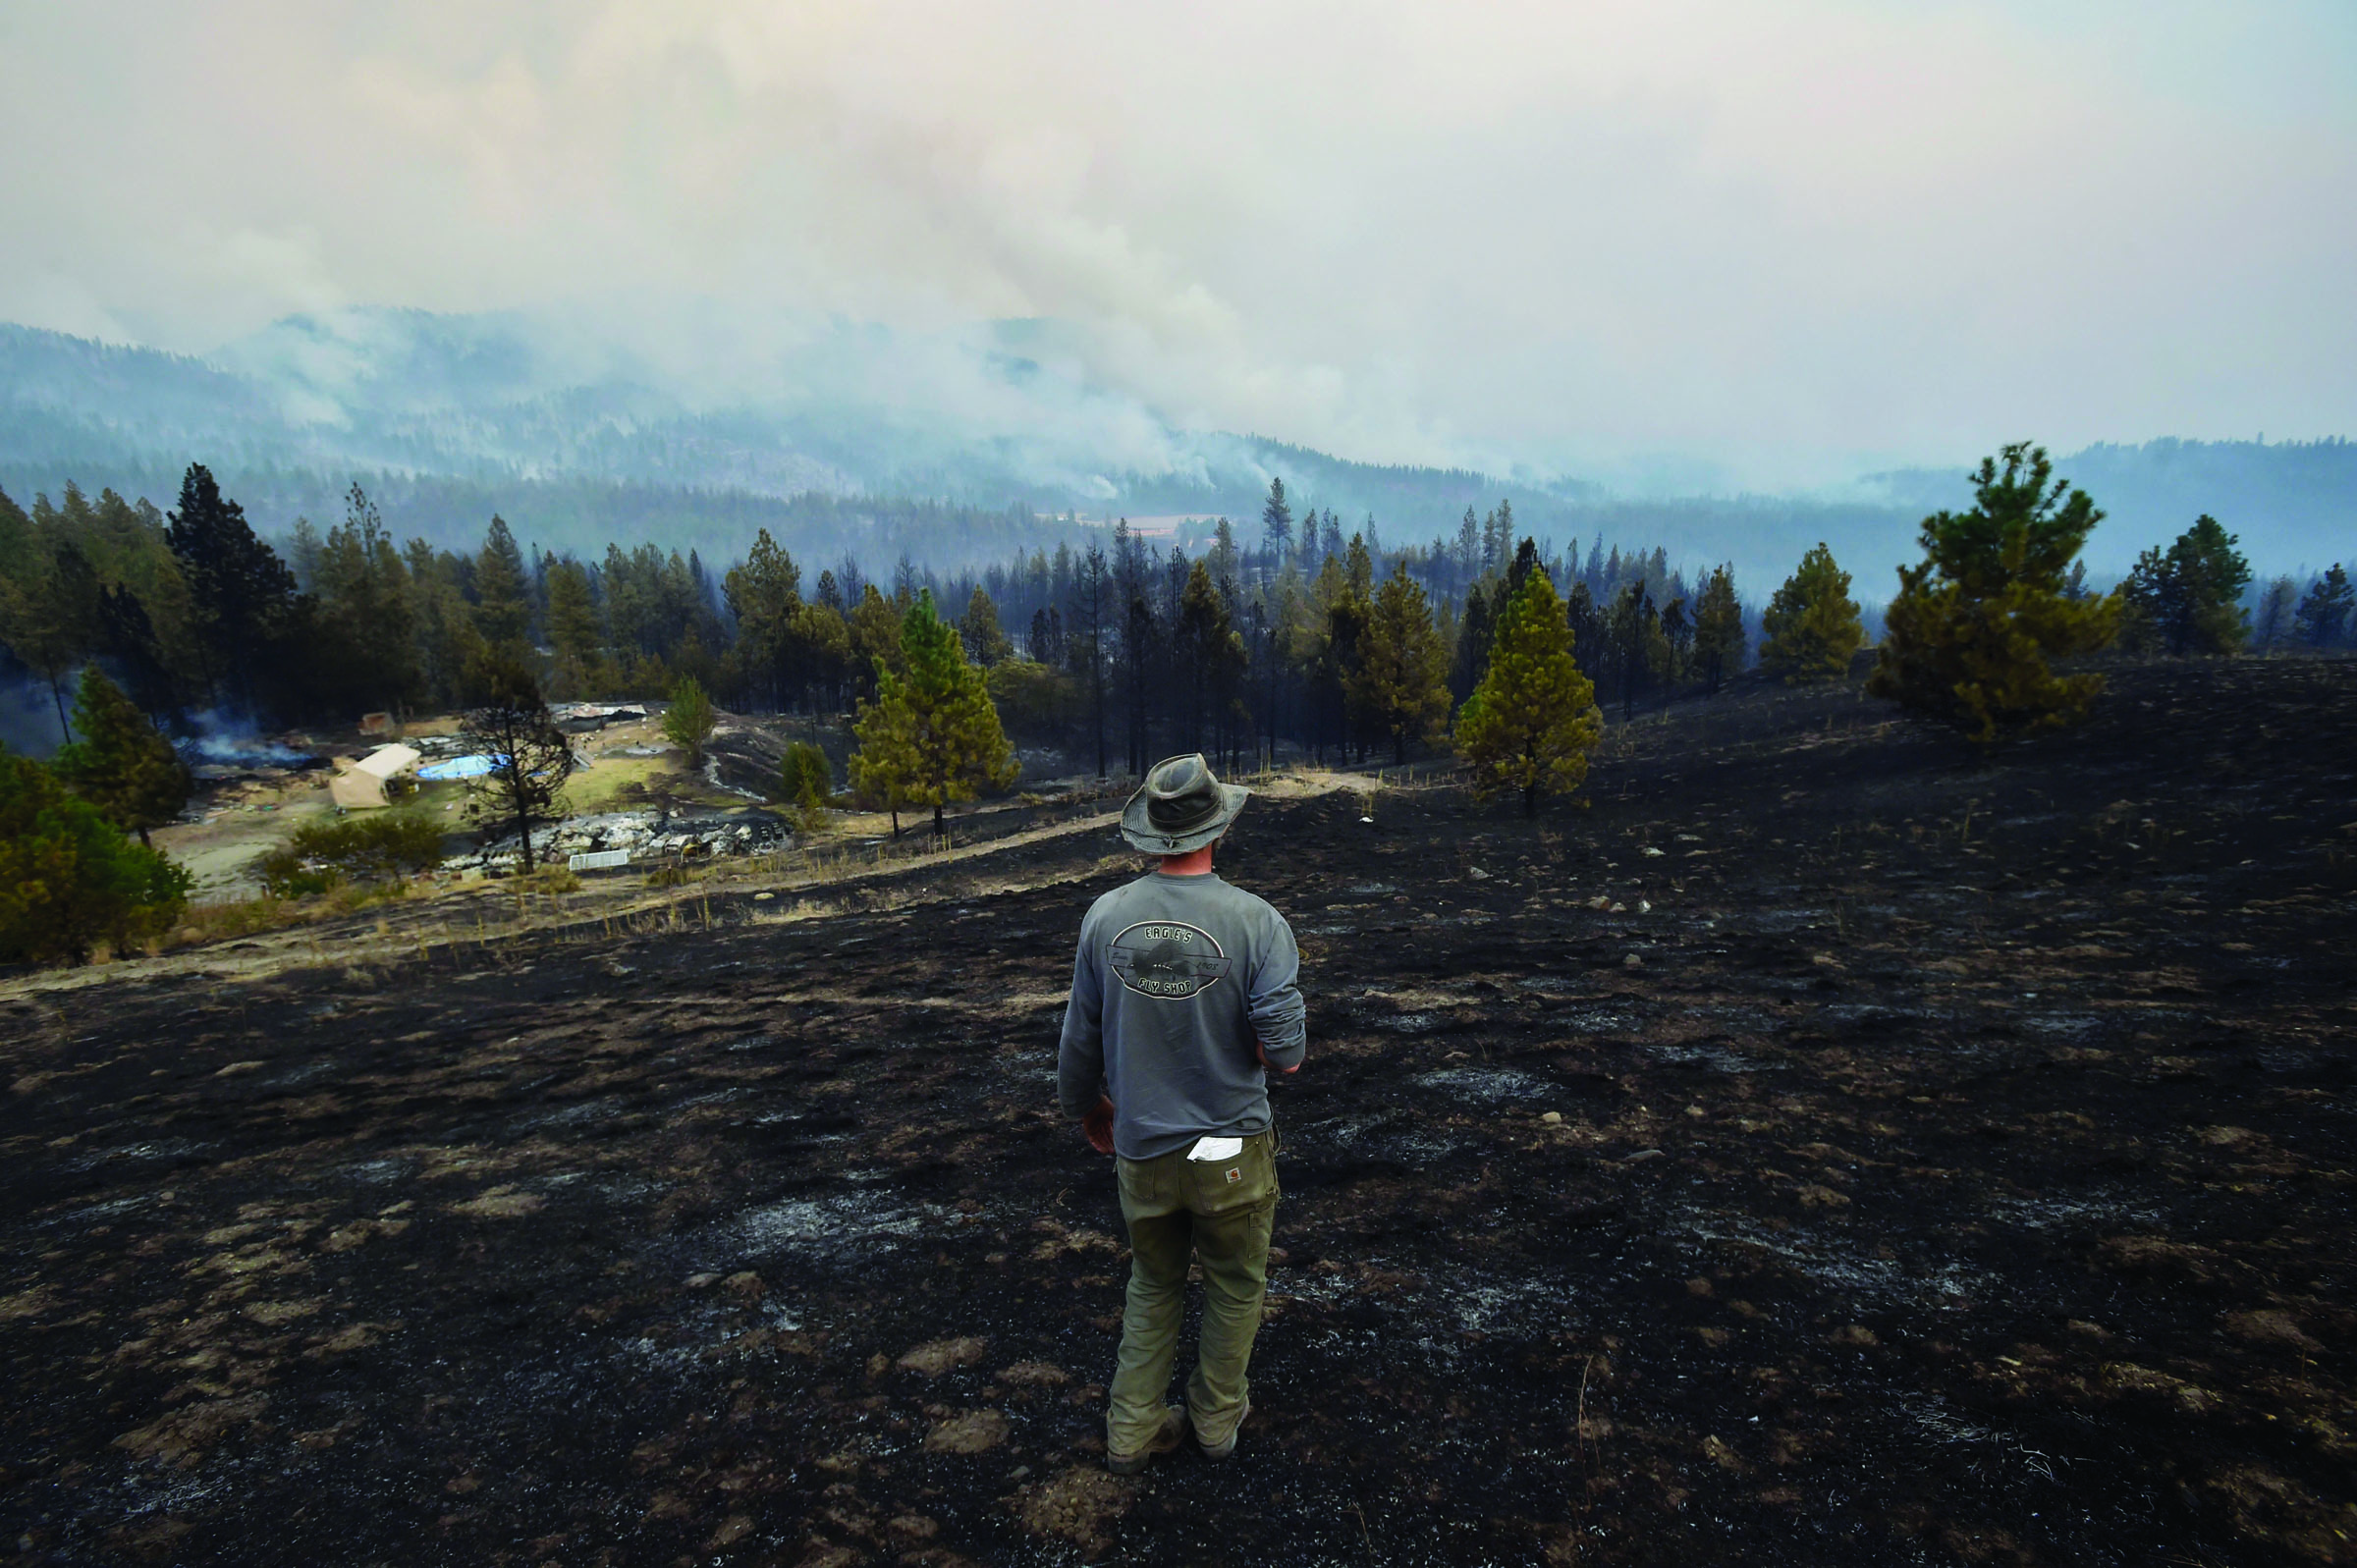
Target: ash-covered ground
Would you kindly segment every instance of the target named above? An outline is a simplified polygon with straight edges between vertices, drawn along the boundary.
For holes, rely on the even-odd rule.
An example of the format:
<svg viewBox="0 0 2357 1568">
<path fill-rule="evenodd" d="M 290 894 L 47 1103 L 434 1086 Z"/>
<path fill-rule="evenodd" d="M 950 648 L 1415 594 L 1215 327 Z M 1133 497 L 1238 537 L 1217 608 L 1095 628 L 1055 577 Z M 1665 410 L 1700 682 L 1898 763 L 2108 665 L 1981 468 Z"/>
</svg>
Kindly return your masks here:
<svg viewBox="0 0 2357 1568">
<path fill-rule="evenodd" d="M 2119 671 L 2095 722 L 1987 765 L 1849 693 L 1752 693 L 1615 733 L 1586 806 L 1526 821 L 1450 792 L 1327 797 L 1250 807 L 1223 866 L 1290 914 L 1304 948 L 1311 1061 L 1278 1092 L 1286 1193 L 1250 1426 L 1225 1466 L 1184 1455 L 1127 1483 L 1101 1472 L 1101 1407 L 1125 1266 L 1109 1168 L 1052 1109 L 1053 1054 L 1078 914 L 1115 877 L 1093 836 L 993 856 L 991 896 L 920 869 L 867 912 L 767 925 L 747 893 L 713 899 L 714 929 L 611 941 L 586 932 L 241 982 L 173 975 L 0 1000 L 0 1554 L 22 1563 L 2120 1564 L 2357 1562 L 2351 1104 L 2357 987 L 2357 663 L 2240 662 Z"/>
</svg>

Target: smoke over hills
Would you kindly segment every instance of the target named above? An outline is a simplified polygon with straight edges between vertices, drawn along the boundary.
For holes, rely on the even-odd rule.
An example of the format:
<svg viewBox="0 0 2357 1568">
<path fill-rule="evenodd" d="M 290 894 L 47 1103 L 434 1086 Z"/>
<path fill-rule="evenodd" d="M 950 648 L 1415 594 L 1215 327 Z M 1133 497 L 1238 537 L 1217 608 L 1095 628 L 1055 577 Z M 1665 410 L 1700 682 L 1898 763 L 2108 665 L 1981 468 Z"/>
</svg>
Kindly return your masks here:
<svg viewBox="0 0 2357 1568">
<path fill-rule="evenodd" d="M 1096 381 L 1056 322 L 1011 320 L 918 334 L 830 316 L 697 308 L 630 317 L 559 311 L 442 315 L 413 310 L 353 309 L 288 317 L 199 358 L 0 325 L 0 485 L 21 498 L 71 481 L 169 503 L 187 461 L 207 461 L 267 533 L 340 514 L 342 490 L 361 478 L 398 531 L 454 546 L 473 543 L 494 510 L 543 547 L 588 553 L 642 538 L 729 560 L 764 525 L 803 553 L 890 554 L 912 541 L 862 536 L 861 506 L 899 497 L 930 498 L 1012 523 L 1032 514 L 1230 516 L 1250 533 L 1271 475 L 1282 475 L 1298 506 L 1334 510 L 1353 528 L 1370 514 L 1394 547 L 1453 533 L 1459 514 L 1510 497 L 1524 528 L 1565 542 L 1598 534 L 1696 561 L 1727 559 L 1761 592 L 1811 543 L 1826 538 L 1873 598 L 1890 566 L 1912 555 L 1913 523 L 1928 511 L 1965 504 L 1970 452 L 1950 469 L 1872 473 L 1835 491 L 1785 497 L 1625 497 L 1572 476 L 1358 462 L 1252 436 L 1182 429 L 1135 397 Z M 2059 463 L 2111 514 L 2091 551 L 2098 573 L 2122 571 L 2135 551 L 2210 511 L 2235 529 L 2262 568 L 2318 564 L 2357 548 L 2357 449 L 2343 442 L 2278 446 L 2164 441 L 2141 447 L 2096 446 Z M 946 568 L 1012 543 L 1001 526 L 986 540 L 946 525 L 912 547 Z"/>
</svg>

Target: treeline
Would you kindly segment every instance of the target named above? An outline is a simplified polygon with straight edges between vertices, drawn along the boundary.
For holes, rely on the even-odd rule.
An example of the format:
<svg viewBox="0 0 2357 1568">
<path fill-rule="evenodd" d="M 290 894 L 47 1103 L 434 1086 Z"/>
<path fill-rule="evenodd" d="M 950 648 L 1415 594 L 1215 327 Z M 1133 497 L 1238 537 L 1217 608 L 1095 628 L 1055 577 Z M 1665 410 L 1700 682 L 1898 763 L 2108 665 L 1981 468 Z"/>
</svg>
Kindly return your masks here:
<svg viewBox="0 0 2357 1568">
<path fill-rule="evenodd" d="M 745 676 L 765 673 L 772 705 L 834 712 L 873 692 L 873 670 L 891 666 L 899 611 L 926 592 L 953 618 L 967 658 L 981 668 L 1006 728 L 1018 741 L 1073 746 L 1098 773 L 1140 772 L 1160 755 L 1203 749 L 1231 764 L 1290 747 L 1322 759 L 1403 758 L 1444 736 L 1449 718 L 1478 683 L 1507 593 L 1517 529 L 1510 503 L 1466 512 L 1453 537 L 1387 549 L 1372 515 L 1348 531 L 1332 511 L 1295 513 L 1277 478 L 1250 540 L 1222 518 L 1198 557 L 1117 523 L 1107 535 L 943 579 L 903 560 L 887 583 L 851 585 L 830 570 L 805 600 L 798 568 L 765 539 L 723 582 Z M 1650 692 L 1721 680 L 1744 665 L 1743 612 L 1727 568 L 1691 585 L 1661 550 L 1625 552 L 1601 540 L 1555 558 L 1525 538 L 1521 554 L 1569 583 L 1566 626 L 1624 708 Z"/>
<path fill-rule="evenodd" d="M 1437 742 L 1482 679 L 1517 573 L 1540 568 L 1557 590 L 1575 661 L 1603 707 L 1631 715 L 1640 703 L 1687 690 L 1713 691 L 1750 663 L 1752 639 L 1730 567 L 1689 577 L 1659 548 L 1624 548 L 1600 536 L 1560 550 L 1522 534 L 1509 503 L 1465 511 L 1451 534 L 1391 545 L 1372 514 L 1348 525 L 1331 510 L 1295 509 L 1275 479 L 1246 537 L 1222 518 L 1198 556 L 1121 524 L 1009 552 L 986 569 L 942 572 L 903 548 L 878 576 L 851 551 L 813 571 L 762 528 L 746 557 L 715 570 L 698 553 L 610 543 L 598 557 L 526 550 L 497 514 L 470 552 L 395 539 L 358 483 L 327 530 L 300 520 L 283 554 L 259 537 L 203 465 L 191 465 L 169 514 L 111 492 L 36 496 L 28 512 L 0 493 L 0 643 L 51 691 L 62 739 L 72 739 L 67 688 L 82 666 L 98 663 L 166 729 L 209 708 L 288 723 L 455 711 L 482 701 L 488 671 L 526 670 L 547 698 L 662 697 L 688 678 L 729 708 L 838 722 L 878 696 L 881 674 L 901 670 L 904 619 L 920 594 L 938 604 L 1017 743 L 1066 747 L 1098 772 L 1138 772 L 1160 755 L 1201 748 L 1230 762 L 1293 747 L 1322 759 L 1397 758 Z M 2338 565 L 2304 583 L 2281 577 L 2256 592 L 2232 535 L 2206 516 L 2172 543 L 2148 550 L 2119 591 L 2116 638 L 2128 647 L 2176 654 L 2346 641 L 2351 588 Z M 1786 677 L 1838 671 L 1866 638 L 1846 575 L 1820 544 L 1756 614 L 1765 661 Z M 2071 601 L 2093 598 L 2074 549 L 2057 589 Z"/>
<path fill-rule="evenodd" d="M 507 655 L 533 667 L 548 697 L 660 697 L 688 677 L 736 709 L 841 716 L 877 692 L 877 671 L 897 659 L 903 614 L 922 591 L 943 605 L 1020 738 L 1084 746 L 1092 759 L 1136 768 L 1176 744 L 1240 755 L 1264 744 L 1357 756 L 1413 743 L 1395 687 L 1437 641 L 1442 684 L 1459 702 L 1477 678 L 1515 529 L 1510 505 L 1466 514 L 1453 537 L 1388 551 L 1371 516 L 1347 533 L 1333 511 L 1294 513 L 1276 480 L 1250 543 L 1223 521 L 1200 559 L 1126 528 L 1071 530 L 1055 548 L 1009 549 L 1001 565 L 945 574 L 904 546 L 877 579 L 853 551 L 811 572 L 763 528 L 745 559 L 714 571 L 697 553 L 610 544 L 599 557 L 527 550 L 497 514 L 470 552 L 395 539 L 370 495 L 356 482 L 326 531 L 301 518 L 281 550 L 260 538 L 204 465 L 190 466 L 171 512 L 104 490 L 93 499 L 72 484 L 24 508 L 0 492 L 0 644 L 51 691 L 63 740 L 73 673 L 95 661 L 167 728 L 209 709 L 286 723 L 450 711 L 481 698 L 480 672 Z M 1550 564 L 1571 588 L 1572 624 L 1593 658 L 1611 657 L 1623 702 L 1665 683 L 1723 676 L 1740 665 L 1740 618 L 1727 572 L 1691 587 L 1662 550 L 1626 552 L 1600 539 Z M 1391 576 L 1416 589 L 1414 649 L 1402 652 L 1409 617 Z M 891 511 L 913 526 L 926 513 L 913 503 Z M 934 519 L 970 534 L 971 516 Z"/>
</svg>

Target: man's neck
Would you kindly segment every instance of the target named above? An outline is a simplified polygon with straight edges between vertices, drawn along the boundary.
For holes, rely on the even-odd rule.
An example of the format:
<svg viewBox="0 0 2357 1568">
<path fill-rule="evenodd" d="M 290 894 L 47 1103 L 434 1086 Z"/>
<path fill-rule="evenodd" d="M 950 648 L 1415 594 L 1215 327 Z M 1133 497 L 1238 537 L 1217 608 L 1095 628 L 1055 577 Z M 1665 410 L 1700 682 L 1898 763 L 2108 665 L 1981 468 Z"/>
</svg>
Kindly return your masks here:
<svg viewBox="0 0 2357 1568">
<path fill-rule="evenodd" d="M 1172 876 L 1197 876 L 1210 874 L 1213 869 L 1213 845 L 1207 845 L 1183 855 L 1168 855 L 1160 858 L 1159 870 L 1161 874 Z"/>
</svg>

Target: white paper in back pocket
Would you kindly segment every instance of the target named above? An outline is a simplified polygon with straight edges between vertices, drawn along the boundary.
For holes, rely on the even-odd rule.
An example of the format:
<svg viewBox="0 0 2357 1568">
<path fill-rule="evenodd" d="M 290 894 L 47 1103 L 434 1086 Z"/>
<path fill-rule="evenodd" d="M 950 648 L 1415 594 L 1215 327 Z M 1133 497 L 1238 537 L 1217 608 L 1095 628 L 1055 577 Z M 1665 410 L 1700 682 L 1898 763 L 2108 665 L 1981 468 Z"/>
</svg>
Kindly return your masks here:
<svg viewBox="0 0 2357 1568">
<path fill-rule="evenodd" d="M 1206 1137 L 1199 1140 L 1188 1157 L 1190 1162 L 1217 1162 L 1232 1159 L 1240 1154 L 1243 1140 L 1235 1137 Z"/>
</svg>

